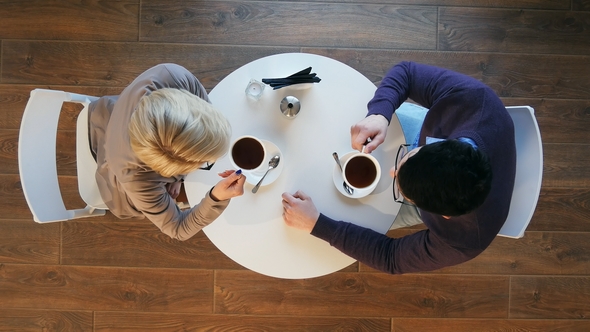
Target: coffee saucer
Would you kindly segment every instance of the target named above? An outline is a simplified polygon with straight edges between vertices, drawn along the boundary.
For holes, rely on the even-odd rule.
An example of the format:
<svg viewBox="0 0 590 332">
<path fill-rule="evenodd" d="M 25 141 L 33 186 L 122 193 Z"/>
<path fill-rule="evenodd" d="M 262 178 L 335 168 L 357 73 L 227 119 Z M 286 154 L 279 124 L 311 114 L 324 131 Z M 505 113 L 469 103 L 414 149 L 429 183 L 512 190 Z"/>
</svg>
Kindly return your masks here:
<svg viewBox="0 0 590 332">
<path fill-rule="evenodd" d="M 333 172 L 333 181 L 336 188 L 340 193 L 346 197 L 353 198 L 357 199 L 365 197 L 372 193 L 376 187 L 380 181 L 377 181 L 372 185 L 366 188 L 360 189 L 354 189 L 353 195 L 349 195 L 345 190 L 343 186 L 344 179 L 341 171 L 339 166 L 335 165 Z M 353 151 L 340 157 L 340 161 L 342 165 L 353 155 L 357 152 Z"/>
<path fill-rule="evenodd" d="M 264 166 L 252 171 L 244 170 L 243 169 L 243 173 L 246 177 L 246 182 L 252 185 L 256 185 L 260 180 L 268 169 L 268 163 L 273 156 L 278 155 L 281 157 L 280 161 L 276 168 L 269 171 L 260 186 L 265 186 L 270 184 L 277 180 L 280 175 L 285 164 L 285 160 L 279 148 L 273 143 L 269 141 L 260 139 L 265 146 L 266 152 L 266 159 L 264 162 Z"/>
</svg>

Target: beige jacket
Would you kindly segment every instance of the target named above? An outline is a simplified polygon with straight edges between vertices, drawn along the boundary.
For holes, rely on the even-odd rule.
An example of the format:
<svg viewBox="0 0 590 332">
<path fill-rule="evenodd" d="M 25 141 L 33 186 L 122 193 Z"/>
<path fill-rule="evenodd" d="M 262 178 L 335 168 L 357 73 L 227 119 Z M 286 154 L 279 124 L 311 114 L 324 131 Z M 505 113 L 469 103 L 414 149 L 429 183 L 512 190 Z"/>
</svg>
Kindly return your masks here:
<svg viewBox="0 0 590 332">
<path fill-rule="evenodd" d="M 215 202 L 208 193 L 197 206 L 187 210 L 180 210 L 166 189 L 166 185 L 183 179 L 185 175 L 169 178 L 163 177 L 142 163 L 135 155 L 130 145 L 128 131 L 128 125 L 132 114 L 141 97 L 160 88 L 176 88 L 186 90 L 209 102 L 206 91 L 194 75 L 181 66 L 173 64 L 161 64 L 147 70 L 138 77 L 118 96 L 105 96 L 89 105 L 89 122 L 91 146 L 97 160 L 98 167 L 96 177 L 101 195 L 111 212 L 119 218 L 146 217 L 164 233 L 175 239 L 186 240 L 216 219 L 229 204 L 230 200 Z"/>
</svg>

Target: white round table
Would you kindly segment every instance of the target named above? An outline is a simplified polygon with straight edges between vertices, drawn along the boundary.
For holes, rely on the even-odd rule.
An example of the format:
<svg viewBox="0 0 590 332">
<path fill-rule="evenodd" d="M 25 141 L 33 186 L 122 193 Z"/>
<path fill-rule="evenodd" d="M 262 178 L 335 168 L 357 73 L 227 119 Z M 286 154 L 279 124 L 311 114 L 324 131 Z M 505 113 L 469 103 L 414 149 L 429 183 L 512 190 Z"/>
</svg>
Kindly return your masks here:
<svg viewBox="0 0 590 332">
<path fill-rule="evenodd" d="M 397 117 L 393 116 L 386 141 L 372 154 L 380 161 L 382 172 L 380 182 L 372 194 L 360 199 L 345 198 L 335 187 L 332 177 L 335 164 L 331 154 L 336 151 L 341 156 L 352 150 L 350 139 L 350 127 L 366 116 L 368 102 L 373 96 L 376 89 L 374 84 L 354 69 L 338 61 L 323 56 L 301 53 L 288 53 L 265 57 L 244 65 L 223 79 L 209 94 L 212 104 L 227 116 L 232 126 L 232 140 L 243 135 L 252 135 L 275 144 L 281 150 L 283 167 L 279 177 L 271 184 L 261 187 L 255 195 L 251 192 L 253 185 L 246 183 L 244 195 L 233 199 L 220 217 L 202 230 L 223 253 L 242 266 L 262 274 L 278 278 L 297 279 L 322 276 L 342 269 L 355 261 L 324 241 L 304 232 L 286 226 L 282 218 L 281 193 L 301 190 L 311 196 L 318 210 L 331 218 L 351 222 L 384 233 L 388 231 L 400 207 L 392 198 L 392 181 L 388 170 L 393 166 L 397 149 L 405 140 Z M 246 87 L 251 79 L 276 78 L 285 77 L 310 66 L 322 81 L 300 91 L 296 86 L 274 90 L 267 85 L 258 101 L 246 96 Z M 218 159 L 211 171 L 197 171 L 190 174 L 184 182 L 190 205 L 197 204 L 211 187 L 221 180 L 217 173 L 232 168 L 228 155 Z M 294 96 L 301 101 L 301 110 L 297 117 L 289 119 L 280 112 L 280 101 L 287 96 Z"/>
</svg>

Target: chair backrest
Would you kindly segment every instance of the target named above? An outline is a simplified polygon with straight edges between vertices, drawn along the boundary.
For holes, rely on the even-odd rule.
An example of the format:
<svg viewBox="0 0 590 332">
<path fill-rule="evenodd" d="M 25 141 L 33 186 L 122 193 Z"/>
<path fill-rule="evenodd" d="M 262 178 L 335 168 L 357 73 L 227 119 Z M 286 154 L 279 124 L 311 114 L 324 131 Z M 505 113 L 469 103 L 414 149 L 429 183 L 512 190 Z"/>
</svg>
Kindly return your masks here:
<svg viewBox="0 0 590 332">
<path fill-rule="evenodd" d="M 528 225 L 534 213 L 538 200 L 541 188 L 543 168 L 543 151 L 541 137 L 539 129 L 534 113 L 534 109 L 528 106 L 515 106 L 506 108 L 514 121 L 517 160 L 515 184 L 508 216 L 506 221 L 498 235 L 513 238 L 520 238 L 524 236 L 524 232 Z"/>
<path fill-rule="evenodd" d="M 98 193 L 98 199 L 94 196 L 98 191 L 95 179 L 96 163 L 90 152 L 88 137 L 87 112 L 89 102 L 98 98 L 53 90 L 35 89 L 31 93 L 23 115 L 19 134 L 18 155 L 20 180 L 26 200 L 36 222 L 47 222 L 58 221 L 104 214 L 104 204 Z M 84 135 L 84 140 L 77 136 L 77 157 L 79 188 L 83 200 L 89 205 L 85 209 L 66 210 L 59 186 L 56 161 L 56 142 L 58 122 L 62 106 L 67 101 L 82 103 L 84 107 L 81 113 L 86 114 L 84 119 L 78 119 L 77 131 L 79 131 L 81 121 L 84 121 L 85 132 L 78 135 Z M 80 190 L 82 186 L 95 187 L 88 189 Z M 80 149 L 87 152 L 80 155 Z"/>
</svg>

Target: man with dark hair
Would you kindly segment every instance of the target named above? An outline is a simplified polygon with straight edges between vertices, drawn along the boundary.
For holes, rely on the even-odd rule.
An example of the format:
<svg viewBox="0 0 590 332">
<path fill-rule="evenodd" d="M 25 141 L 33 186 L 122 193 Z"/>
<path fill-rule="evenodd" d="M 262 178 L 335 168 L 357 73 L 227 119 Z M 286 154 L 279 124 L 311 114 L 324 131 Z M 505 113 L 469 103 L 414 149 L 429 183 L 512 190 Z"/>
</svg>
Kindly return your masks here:
<svg viewBox="0 0 590 332">
<path fill-rule="evenodd" d="M 407 273 L 433 270 L 462 263 L 475 257 L 485 250 L 496 236 L 507 218 L 514 185 L 516 158 L 513 123 L 503 104 L 490 88 L 473 78 L 441 68 L 410 62 L 401 62 L 389 71 L 369 103 L 367 117 L 351 128 L 352 147 L 360 151 L 365 144 L 365 152 L 370 153 L 384 142 L 388 126 L 394 113 L 408 98 L 428 109 L 414 143 L 400 146 L 394 167 L 389 171 L 393 181 L 393 200 L 402 204 L 392 228 L 411 225 L 423 222 L 427 229 L 396 239 L 348 222 L 334 220 L 318 212 L 310 197 L 301 191 L 283 194 L 284 219 L 287 225 L 306 231 L 326 241 L 344 253 L 374 268 L 391 273 Z"/>
<path fill-rule="evenodd" d="M 458 216 L 466 214 L 474 210 L 484 202 L 491 188 L 492 173 L 488 158 L 484 153 L 468 144 L 457 140 L 445 140 L 440 142 L 429 144 L 413 150 L 412 158 L 406 158 L 405 162 L 399 166 L 396 179 L 400 190 L 405 198 L 423 210 L 445 216 Z"/>
</svg>

